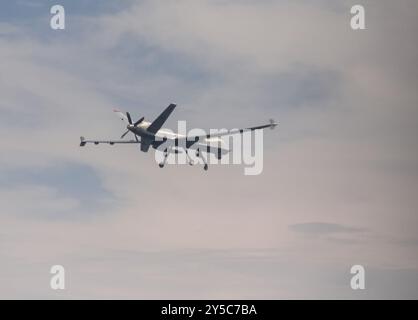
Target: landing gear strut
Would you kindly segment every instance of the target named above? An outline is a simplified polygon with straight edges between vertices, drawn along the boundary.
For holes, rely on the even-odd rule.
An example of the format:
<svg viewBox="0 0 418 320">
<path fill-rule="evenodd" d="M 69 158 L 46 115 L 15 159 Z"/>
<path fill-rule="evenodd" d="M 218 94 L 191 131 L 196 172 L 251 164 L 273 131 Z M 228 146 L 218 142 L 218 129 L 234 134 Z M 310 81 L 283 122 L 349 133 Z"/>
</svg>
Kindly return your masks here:
<svg viewBox="0 0 418 320">
<path fill-rule="evenodd" d="M 200 157 L 202 160 L 204 164 L 204 170 L 207 171 L 208 169 L 208 165 L 202 154 L 198 148 L 196 151 L 196 157 Z"/>
<path fill-rule="evenodd" d="M 188 153 L 188 149 L 185 150 L 185 151 L 187 159 L 188 159 L 188 164 L 191 166 L 193 166 L 195 163 L 191 158 L 189 154 Z"/>
<path fill-rule="evenodd" d="M 167 147 L 164 151 L 164 158 L 163 160 L 159 165 L 160 168 L 163 168 L 166 163 L 169 153 L 168 149 Z"/>
</svg>

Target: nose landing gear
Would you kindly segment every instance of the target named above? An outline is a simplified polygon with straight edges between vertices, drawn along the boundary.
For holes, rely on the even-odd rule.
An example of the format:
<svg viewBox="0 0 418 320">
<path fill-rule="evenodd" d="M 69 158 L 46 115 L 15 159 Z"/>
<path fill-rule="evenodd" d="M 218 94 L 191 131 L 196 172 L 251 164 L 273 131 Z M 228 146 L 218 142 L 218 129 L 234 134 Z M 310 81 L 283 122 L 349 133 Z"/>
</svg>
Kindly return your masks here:
<svg viewBox="0 0 418 320">
<path fill-rule="evenodd" d="M 159 165 L 160 168 L 163 168 L 166 163 L 169 153 L 169 151 L 167 147 L 164 151 L 164 158 L 163 160 Z"/>
</svg>

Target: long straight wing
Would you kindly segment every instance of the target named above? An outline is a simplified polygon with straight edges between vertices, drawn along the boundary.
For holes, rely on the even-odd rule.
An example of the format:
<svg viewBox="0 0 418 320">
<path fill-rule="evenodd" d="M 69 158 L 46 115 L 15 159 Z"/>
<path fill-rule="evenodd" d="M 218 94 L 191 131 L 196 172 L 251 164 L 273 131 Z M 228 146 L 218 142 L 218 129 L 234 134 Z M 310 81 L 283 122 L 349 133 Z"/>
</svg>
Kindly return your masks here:
<svg viewBox="0 0 418 320">
<path fill-rule="evenodd" d="M 154 134 L 157 133 L 160 128 L 161 130 L 161 128 L 167 119 L 173 111 L 175 109 L 176 105 L 174 104 L 170 104 L 151 124 L 146 130 Z"/>
<path fill-rule="evenodd" d="M 263 129 L 267 128 L 274 129 L 278 124 L 272 119 L 269 120 L 271 121 L 267 124 L 251 127 L 243 129 L 234 129 L 222 131 L 218 133 L 210 134 L 199 136 L 188 136 L 183 138 L 183 139 L 187 139 L 189 141 L 193 141 L 193 143 L 203 139 L 209 139 L 219 137 L 232 135 L 237 134 L 242 134 L 245 132 Z"/>
<path fill-rule="evenodd" d="M 111 144 L 109 145 L 118 144 L 140 144 L 140 141 L 132 140 L 126 141 L 128 140 L 85 140 L 85 138 L 84 137 L 80 137 L 80 146 L 82 147 L 89 143 L 98 145 L 99 144 Z"/>
</svg>

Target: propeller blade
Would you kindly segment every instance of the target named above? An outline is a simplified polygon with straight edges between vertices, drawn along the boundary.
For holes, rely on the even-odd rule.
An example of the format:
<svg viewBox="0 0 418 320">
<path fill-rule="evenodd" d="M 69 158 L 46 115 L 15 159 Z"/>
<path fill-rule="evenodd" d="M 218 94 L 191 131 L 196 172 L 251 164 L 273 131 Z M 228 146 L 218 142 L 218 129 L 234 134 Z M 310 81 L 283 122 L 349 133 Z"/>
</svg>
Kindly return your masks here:
<svg viewBox="0 0 418 320">
<path fill-rule="evenodd" d="M 121 137 L 122 140 L 130 131 L 129 130 L 125 132 Z"/>
<path fill-rule="evenodd" d="M 128 120 L 129 124 L 132 124 L 132 120 L 129 112 L 126 112 L 126 113 Z"/>
<path fill-rule="evenodd" d="M 142 117 L 142 118 L 135 122 L 134 125 L 135 127 L 141 123 L 144 119 L 144 117 Z"/>
</svg>

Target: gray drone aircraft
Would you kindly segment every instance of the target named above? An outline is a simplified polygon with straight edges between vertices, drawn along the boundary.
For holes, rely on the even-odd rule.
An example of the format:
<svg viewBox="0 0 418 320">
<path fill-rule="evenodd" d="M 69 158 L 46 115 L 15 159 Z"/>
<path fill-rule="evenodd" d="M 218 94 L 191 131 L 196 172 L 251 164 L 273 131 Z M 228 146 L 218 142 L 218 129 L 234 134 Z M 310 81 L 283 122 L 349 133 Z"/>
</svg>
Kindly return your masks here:
<svg viewBox="0 0 418 320">
<path fill-rule="evenodd" d="M 272 118 L 268 124 L 242 129 L 235 129 L 212 134 L 191 136 L 174 133 L 170 130 L 161 128 L 175 108 L 176 104 L 171 104 L 152 122 L 145 121 L 143 117 L 138 120 L 133 122 L 129 112 L 124 113 L 118 110 L 114 110 L 115 114 L 126 123 L 126 130 L 120 138 L 121 140 L 86 140 L 84 137 L 80 137 L 80 146 L 82 147 L 89 143 L 96 144 L 107 144 L 111 145 L 118 144 L 139 144 L 141 151 L 147 152 L 151 146 L 155 149 L 162 147 L 164 150 L 164 159 L 159 165 L 162 169 L 166 163 L 169 152 L 179 153 L 184 149 L 189 160 L 189 164 L 195 164 L 188 154 L 189 149 L 195 150 L 197 157 L 201 158 L 204 164 L 204 170 L 208 170 L 208 165 L 205 159 L 202 155 L 202 152 L 211 153 L 215 154 L 219 160 L 224 155 L 231 151 L 224 147 L 221 137 L 236 134 L 241 134 L 245 132 L 267 128 L 273 129 L 278 125 Z M 122 140 L 125 136 L 129 133 L 133 133 L 135 140 Z"/>
</svg>

